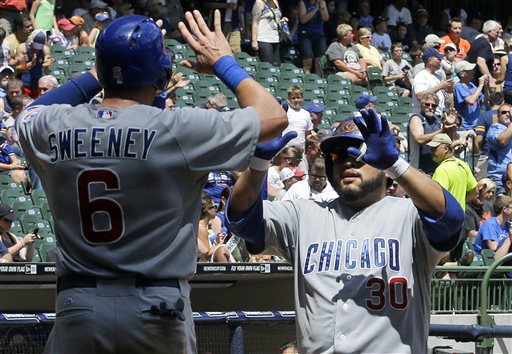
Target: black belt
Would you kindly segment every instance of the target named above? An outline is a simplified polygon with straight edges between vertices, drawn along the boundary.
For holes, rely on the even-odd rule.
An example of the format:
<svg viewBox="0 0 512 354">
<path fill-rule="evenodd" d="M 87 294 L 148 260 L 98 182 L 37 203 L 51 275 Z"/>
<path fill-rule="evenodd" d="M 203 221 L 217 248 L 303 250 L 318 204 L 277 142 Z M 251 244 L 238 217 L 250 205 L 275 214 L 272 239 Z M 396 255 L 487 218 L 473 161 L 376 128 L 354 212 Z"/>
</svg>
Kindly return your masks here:
<svg viewBox="0 0 512 354">
<path fill-rule="evenodd" d="M 92 277 L 83 275 L 73 274 L 70 274 L 59 277 L 57 280 L 57 293 L 60 293 L 62 291 L 73 288 L 93 288 L 97 287 L 97 278 Z M 180 288 L 178 279 L 152 279 L 136 276 L 135 279 L 135 287 L 167 287 Z M 100 279 L 104 280 L 108 281 L 108 279 Z M 120 277 L 115 279 L 121 279 Z"/>
</svg>

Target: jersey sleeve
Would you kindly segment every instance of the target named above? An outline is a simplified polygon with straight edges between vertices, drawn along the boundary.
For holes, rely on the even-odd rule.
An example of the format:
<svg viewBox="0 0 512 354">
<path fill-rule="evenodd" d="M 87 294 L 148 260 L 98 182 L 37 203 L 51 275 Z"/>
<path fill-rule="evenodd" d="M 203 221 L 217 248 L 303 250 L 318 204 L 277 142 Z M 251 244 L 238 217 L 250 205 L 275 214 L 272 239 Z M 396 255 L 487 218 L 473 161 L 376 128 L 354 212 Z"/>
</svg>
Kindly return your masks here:
<svg viewBox="0 0 512 354">
<path fill-rule="evenodd" d="M 211 109 L 187 108 L 177 110 L 169 121 L 169 128 L 176 138 L 181 151 L 191 171 L 202 172 L 239 170 L 247 167 L 254 152 L 259 136 L 260 127 L 258 113 L 250 106 L 249 108 L 239 109 L 229 112 L 220 112 Z"/>
</svg>

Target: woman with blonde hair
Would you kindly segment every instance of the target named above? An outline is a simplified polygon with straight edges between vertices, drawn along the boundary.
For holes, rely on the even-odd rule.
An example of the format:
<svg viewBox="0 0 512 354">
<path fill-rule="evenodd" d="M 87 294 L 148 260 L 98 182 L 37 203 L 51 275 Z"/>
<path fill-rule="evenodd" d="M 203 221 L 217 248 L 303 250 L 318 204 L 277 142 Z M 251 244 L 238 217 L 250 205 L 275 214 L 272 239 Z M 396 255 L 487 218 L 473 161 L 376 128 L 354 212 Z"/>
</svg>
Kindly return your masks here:
<svg viewBox="0 0 512 354">
<path fill-rule="evenodd" d="M 371 45 L 372 37 L 372 32 L 370 28 L 363 27 L 358 30 L 358 42 L 355 47 L 357 48 L 359 56 L 364 59 L 368 67 L 377 67 L 382 69 L 385 62 L 377 48 Z"/>
</svg>

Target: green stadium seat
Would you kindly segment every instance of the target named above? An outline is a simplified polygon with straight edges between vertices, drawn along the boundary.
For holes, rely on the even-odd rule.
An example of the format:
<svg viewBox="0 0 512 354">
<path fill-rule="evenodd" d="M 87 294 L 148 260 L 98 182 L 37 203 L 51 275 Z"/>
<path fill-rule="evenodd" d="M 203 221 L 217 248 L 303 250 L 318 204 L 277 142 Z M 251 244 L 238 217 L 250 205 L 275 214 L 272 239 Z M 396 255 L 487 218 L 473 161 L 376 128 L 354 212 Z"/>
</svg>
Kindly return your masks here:
<svg viewBox="0 0 512 354">
<path fill-rule="evenodd" d="M 377 86 L 372 89 L 374 95 L 379 97 L 381 96 L 390 97 L 397 100 L 398 101 L 399 96 L 397 92 L 394 90 L 389 90 L 391 89 L 387 86 Z"/>
<path fill-rule="evenodd" d="M 289 86 L 302 86 L 304 82 L 302 76 L 292 72 L 289 72 L 285 71 L 284 73 L 282 70 L 279 78 L 279 82 L 282 84 L 286 84 Z"/>
<path fill-rule="evenodd" d="M 336 69 L 332 63 L 325 54 L 320 57 L 320 65 L 322 72 L 322 77 L 327 77 L 332 74 L 335 74 L 337 70 Z"/>
<path fill-rule="evenodd" d="M 408 96 L 400 96 L 398 100 L 400 106 L 412 106 L 412 97 Z"/>
<path fill-rule="evenodd" d="M 344 119 L 354 115 L 355 114 L 353 113 L 358 111 L 356 107 L 352 105 L 348 104 L 339 104 L 337 110 L 338 116 L 341 116 L 342 119 Z"/>
<path fill-rule="evenodd" d="M 31 199 L 30 196 L 24 194 L 22 190 L 11 188 L 7 189 L 5 189 L 0 192 L 0 198 L 2 202 L 2 203 L 10 205 L 12 207 L 14 203 L 14 202 L 19 201 L 23 202 L 27 201 Z"/>
<path fill-rule="evenodd" d="M 47 202 L 47 197 L 43 189 L 35 189 L 31 191 L 31 197 L 32 201 L 35 206 L 40 206 L 42 202 Z"/>
<path fill-rule="evenodd" d="M 292 63 L 285 62 L 281 64 L 280 69 L 281 73 L 286 73 L 284 72 L 296 74 L 297 75 L 304 76 L 304 72 L 302 68 L 299 68 Z"/>
<path fill-rule="evenodd" d="M 190 95 L 186 94 L 184 95 L 182 95 L 178 96 L 177 100 L 174 104 L 178 107 L 191 107 L 196 105 L 194 97 L 191 93 Z"/>
<path fill-rule="evenodd" d="M 354 99 L 359 96 L 362 95 L 372 95 L 372 91 L 369 89 L 365 87 L 357 85 L 353 85 L 352 87 L 351 85 L 351 93 L 354 98 Z"/>
<path fill-rule="evenodd" d="M 56 245 L 46 244 L 42 244 L 38 251 L 40 256 L 41 262 L 46 262 L 50 261 L 49 259 L 49 255 L 51 251 L 53 251 L 56 247 Z"/>
<path fill-rule="evenodd" d="M 366 71 L 368 80 L 371 86 L 383 85 L 382 71 L 383 70 L 377 67 L 368 67 Z"/>
<path fill-rule="evenodd" d="M 267 62 L 258 62 L 256 66 L 257 66 L 258 72 L 267 72 L 278 75 L 279 77 L 280 72 L 280 68 L 273 65 Z"/>
<path fill-rule="evenodd" d="M 336 93 L 330 92 L 328 92 L 324 99 L 326 105 L 329 106 L 337 106 L 341 104 L 349 104 L 349 100 L 348 100 L 347 96 L 340 95 Z"/>
<path fill-rule="evenodd" d="M 84 63 L 76 63 L 74 64 L 70 64 L 68 68 L 68 73 L 70 76 L 74 74 L 83 74 L 85 73 L 92 68 L 92 66 Z"/>
<path fill-rule="evenodd" d="M 247 63 L 251 63 L 255 64 L 258 62 L 258 58 L 249 54 L 245 52 L 238 52 L 234 54 L 235 59 L 239 62 L 240 65 L 244 65 L 242 64 L 243 62 Z"/>
<path fill-rule="evenodd" d="M 334 74 L 330 74 L 327 78 L 327 83 L 330 84 L 334 84 L 338 85 L 338 87 L 349 89 L 353 86 L 352 82 L 349 80 L 345 79 L 339 75 Z"/>
<path fill-rule="evenodd" d="M 411 107 L 405 107 L 397 106 L 399 107 L 394 107 L 391 112 L 391 116 L 387 118 L 392 122 L 396 124 L 401 124 L 408 123 L 411 115 L 412 111 Z"/>
<path fill-rule="evenodd" d="M 304 106 L 308 104 L 312 104 L 325 106 L 325 101 L 323 97 L 320 97 L 315 94 L 311 92 L 304 92 L 304 97 L 303 106 Z"/>
<path fill-rule="evenodd" d="M 23 228 L 22 228 L 20 220 L 14 220 L 9 230 L 11 232 L 17 235 L 17 236 L 21 236 L 24 235 Z M 17 215 L 18 217 L 20 216 L 18 215 Z"/>
<path fill-rule="evenodd" d="M 78 55 L 92 55 L 94 58 L 95 54 L 95 48 L 87 46 L 77 46 L 75 49 L 75 53 Z"/>
<path fill-rule="evenodd" d="M 208 100 L 209 96 L 217 92 L 221 92 L 219 88 L 218 91 L 211 90 L 207 88 L 201 88 L 203 89 L 198 89 L 194 92 L 193 96 L 195 100 L 196 104 L 205 104 L 207 101 Z"/>
<path fill-rule="evenodd" d="M 25 214 L 28 210 L 32 210 L 32 213 L 37 214 L 37 210 L 39 212 L 39 215 L 41 215 L 41 211 L 38 207 L 34 205 L 31 198 L 26 198 L 26 200 L 24 201 L 14 201 L 12 205 L 13 210 L 19 215 L 21 215 Z M 33 209 L 35 208 L 39 209 L 38 210 Z"/>
<path fill-rule="evenodd" d="M 94 66 L 95 60 L 95 56 L 91 54 L 83 54 L 79 55 L 77 54 L 69 58 L 69 64 L 84 64 L 88 66 Z"/>
<path fill-rule="evenodd" d="M 53 218 L 49 205 L 47 201 L 43 202 L 42 202 L 39 207 L 41 211 L 42 218 L 50 222 L 53 222 Z"/>
<path fill-rule="evenodd" d="M 45 237 L 49 234 L 53 233 L 52 227 L 49 221 L 43 219 L 39 216 L 35 215 L 24 214 L 21 218 L 21 225 L 25 234 L 28 233 L 35 228 L 39 228 L 39 232 L 41 236 Z"/>
<path fill-rule="evenodd" d="M 19 183 L 15 182 L 9 175 L 4 174 L 0 174 L 0 190 L 7 189 L 21 189 L 23 192 L 23 186 Z"/>
</svg>

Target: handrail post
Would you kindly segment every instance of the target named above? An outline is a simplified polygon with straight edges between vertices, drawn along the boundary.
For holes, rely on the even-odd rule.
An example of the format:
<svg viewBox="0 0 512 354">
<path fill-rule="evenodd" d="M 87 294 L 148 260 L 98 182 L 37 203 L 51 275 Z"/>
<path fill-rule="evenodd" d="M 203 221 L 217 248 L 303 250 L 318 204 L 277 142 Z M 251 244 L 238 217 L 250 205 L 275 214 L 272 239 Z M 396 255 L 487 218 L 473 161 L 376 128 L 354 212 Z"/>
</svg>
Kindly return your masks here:
<svg viewBox="0 0 512 354">
<path fill-rule="evenodd" d="M 489 267 L 484 275 L 481 285 L 480 292 L 480 306 L 479 315 L 477 316 L 478 324 L 484 326 L 490 326 L 494 325 L 494 317 L 489 315 L 487 310 L 488 306 L 488 286 L 489 280 L 492 274 L 498 266 L 507 261 L 512 259 L 512 252 L 499 259 L 494 261 Z M 477 353 L 482 353 L 491 352 L 493 347 L 494 343 L 494 337 L 490 337 L 476 342 Z M 490 349 L 491 351 L 487 351 L 486 349 Z"/>
</svg>

